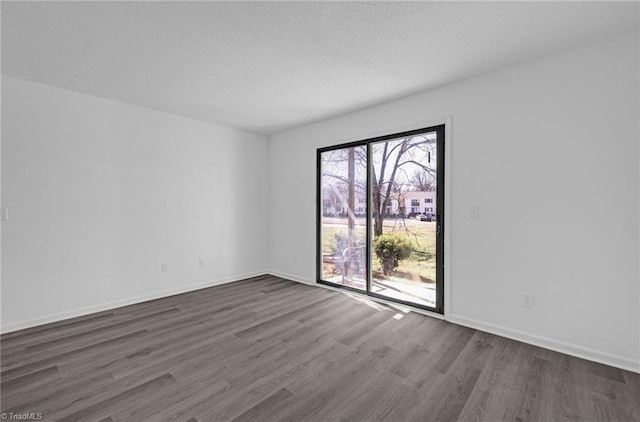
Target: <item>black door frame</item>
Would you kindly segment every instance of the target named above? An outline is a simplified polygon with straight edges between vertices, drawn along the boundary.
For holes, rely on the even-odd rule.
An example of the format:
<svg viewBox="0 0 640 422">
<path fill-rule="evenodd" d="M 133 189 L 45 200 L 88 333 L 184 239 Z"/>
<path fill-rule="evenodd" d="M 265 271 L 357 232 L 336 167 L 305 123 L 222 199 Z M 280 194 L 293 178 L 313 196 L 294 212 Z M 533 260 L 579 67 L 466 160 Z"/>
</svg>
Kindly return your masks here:
<svg viewBox="0 0 640 422">
<path fill-rule="evenodd" d="M 367 295 L 374 298 L 386 300 L 438 313 L 444 315 L 444 234 L 445 224 L 444 220 L 445 166 L 445 124 L 397 133 L 317 149 L 316 224 L 316 279 L 318 283 Z M 412 302 L 401 300 L 371 292 L 371 226 L 370 222 L 372 217 L 371 200 L 371 144 L 394 139 L 431 132 L 436 132 L 436 156 L 437 161 L 436 192 L 436 307 L 431 307 Z M 357 147 L 366 145 L 367 151 L 367 163 L 366 194 L 367 212 L 366 235 L 366 264 L 367 274 L 365 291 L 340 284 L 327 281 L 322 279 L 322 191 L 322 153 L 333 150 Z"/>
</svg>

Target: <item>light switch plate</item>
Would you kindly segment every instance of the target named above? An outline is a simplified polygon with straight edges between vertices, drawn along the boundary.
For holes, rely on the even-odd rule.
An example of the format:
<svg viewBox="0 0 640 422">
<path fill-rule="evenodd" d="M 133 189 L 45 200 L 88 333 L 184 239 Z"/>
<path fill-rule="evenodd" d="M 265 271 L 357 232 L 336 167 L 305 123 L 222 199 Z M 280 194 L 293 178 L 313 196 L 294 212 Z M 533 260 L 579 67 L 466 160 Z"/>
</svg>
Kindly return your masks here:
<svg viewBox="0 0 640 422">
<path fill-rule="evenodd" d="M 479 204 L 471 204 L 469 207 L 469 218 L 479 218 Z"/>
</svg>

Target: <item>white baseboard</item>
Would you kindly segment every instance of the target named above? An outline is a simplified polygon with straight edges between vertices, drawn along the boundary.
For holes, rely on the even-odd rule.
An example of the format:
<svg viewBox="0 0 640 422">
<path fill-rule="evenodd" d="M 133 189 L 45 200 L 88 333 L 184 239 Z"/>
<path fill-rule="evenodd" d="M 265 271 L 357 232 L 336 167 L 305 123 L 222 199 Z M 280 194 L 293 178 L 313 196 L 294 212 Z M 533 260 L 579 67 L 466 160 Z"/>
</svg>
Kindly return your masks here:
<svg viewBox="0 0 640 422">
<path fill-rule="evenodd" d="M 266 273 L 272 275 L 282 278 L 290 280 L 309 285 L 318 286 L 318 283 L 312 280 L 292 274 L 287 273 L 275 270 L 267 270 Z"/>
<path fill-rule="evenodd" d="M 447 317 L 447 321 L 460 325 L 475 329 L 518 341 L 573 356 L 634 372 L 640 373 L 640 360 L 635 360 L 628 357 L 594 349 L 579 345 L 539 335 L 509 328 L 499 325 L 483 322 L 475 319 L 453 314 Z"/>
<path fill-rule="evenodd" d="M 143 302 L 201 289 L 238 281 L 257 276 L 269 273 L 265 270 L 231 276 L 207 282 L 184 286 L 178 288 L 165 290 L 149 294 L 101 304 L 93 306 L 79 308 L 69 311 L 28 320 L 13 322 L 2 325 L 1 331 L 3 334 L 19 330 L 81 316 Z"/>
</svg>

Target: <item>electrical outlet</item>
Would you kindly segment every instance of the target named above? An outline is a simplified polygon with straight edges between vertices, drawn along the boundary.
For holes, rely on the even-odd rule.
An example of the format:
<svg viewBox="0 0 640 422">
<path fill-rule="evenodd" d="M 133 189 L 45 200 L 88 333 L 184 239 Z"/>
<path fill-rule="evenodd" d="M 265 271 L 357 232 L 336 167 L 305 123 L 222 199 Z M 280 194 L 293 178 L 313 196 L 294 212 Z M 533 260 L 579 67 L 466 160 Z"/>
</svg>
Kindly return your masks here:
<svg viewBox="0 0 640 422">
<path fill-rule="evenodd" d="M 162 264 L 162 273 L 167 273 L 168 271 L 168 264 Z"/>
<path fill-rule="evenodd" d="M 199 267 L 205 267 L 206 265 L 204 258 L 199 258 Z"/>
<path fill-rule="evenodd" d="M 469 218 L 479 218 L 479 204 L 475 203 L 477 204 L 471 204 L 469 207 Z"/>
<path fill-rule="evenodd" d="M 522 296 L 522 306 L 528 308 L 533 308 L 534 302 L 534 295 L 530 293 L 523 293 Z"/>
</svg>

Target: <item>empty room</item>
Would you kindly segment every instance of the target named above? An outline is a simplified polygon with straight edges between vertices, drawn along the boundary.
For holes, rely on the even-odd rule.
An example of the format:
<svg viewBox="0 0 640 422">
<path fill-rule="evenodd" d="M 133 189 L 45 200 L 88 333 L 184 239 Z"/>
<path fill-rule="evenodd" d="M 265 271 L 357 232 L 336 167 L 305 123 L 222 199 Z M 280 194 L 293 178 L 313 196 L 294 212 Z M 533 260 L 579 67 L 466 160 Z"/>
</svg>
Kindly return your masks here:
<svg viewBox="0 0 640 422">
<path fill-rule="evenodd" d="M 213 1 L 209 2 L 101 1 L 1 1 L 0 419 L 28 421 L 154 422 L 283 421 L 487 421 L 640 421 L 640 1 L 456 2 Z"/>
</svg>

